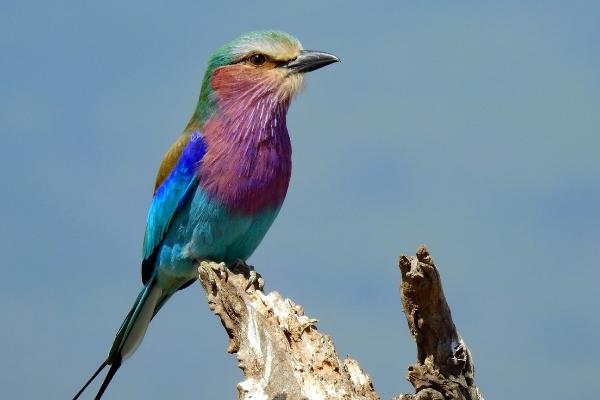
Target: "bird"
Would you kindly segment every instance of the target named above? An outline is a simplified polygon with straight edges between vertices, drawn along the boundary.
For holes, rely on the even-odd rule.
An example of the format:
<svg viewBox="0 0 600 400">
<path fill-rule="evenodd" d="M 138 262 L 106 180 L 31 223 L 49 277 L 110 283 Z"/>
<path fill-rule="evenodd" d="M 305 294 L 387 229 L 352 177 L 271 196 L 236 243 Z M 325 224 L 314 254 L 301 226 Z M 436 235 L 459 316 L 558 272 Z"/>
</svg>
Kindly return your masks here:
<svg viewBox="0 0 600 400">
<path fill-rule="evenodd" d="M 194 283 L 197 278 L 197 265 L 201 260 L 222 262 L 228 265 L 246 261 L 257 247 L 279 213 L 288 189 L 291 173 L 291 142 L 286 123 L 286 117 L 291 101 L 302 89 L 305 74 L 341 60 L 334 55 L 323 51 L 305 50 L 298 39 L 282 31 L 267 30 L 244 33 L 219 48 L 209 57 L 197 104 L 183 132 L 166 152 L 158 169 L 144 235 L 141 268 L 143 287 L 118 330 L 107 357 L 73 399 L 77 399 L 106 366 L 110 368 L 95 397 L 100 399 L 123 362 L 133 354 L 140 344 L 152 319 L 172 295 Z"/>
</svg>

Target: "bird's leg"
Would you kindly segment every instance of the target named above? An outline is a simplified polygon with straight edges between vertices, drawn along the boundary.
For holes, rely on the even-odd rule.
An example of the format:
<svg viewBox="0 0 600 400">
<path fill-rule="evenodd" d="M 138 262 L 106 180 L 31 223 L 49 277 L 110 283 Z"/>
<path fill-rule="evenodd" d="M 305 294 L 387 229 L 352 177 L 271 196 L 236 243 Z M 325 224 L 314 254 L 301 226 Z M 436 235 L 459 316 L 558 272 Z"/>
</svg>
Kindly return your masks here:
<svg viewBox="0 0 600 400">
<path fill-rule="evenodd" d="M 248 282 L 245 289 L 247 293 L 251 287 L 256 283 L 257 283 L 258 290 L 262 290 L 264 287 L 264 280 L 261 275 L 256 272 L 254 266 L 247 264 L 243 259 L 238 259 L 234 265 L 247 269 L 249 271 L 249 275 Z"/>
</svg>

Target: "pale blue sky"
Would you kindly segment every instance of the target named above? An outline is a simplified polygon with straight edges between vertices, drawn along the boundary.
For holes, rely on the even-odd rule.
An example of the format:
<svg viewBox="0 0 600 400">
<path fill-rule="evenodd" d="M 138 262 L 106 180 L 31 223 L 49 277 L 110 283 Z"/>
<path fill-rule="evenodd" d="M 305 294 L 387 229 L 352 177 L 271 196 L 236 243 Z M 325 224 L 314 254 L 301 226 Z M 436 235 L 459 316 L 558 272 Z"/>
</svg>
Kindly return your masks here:
<svg viewBox="0 0 600 400">
<path fill-rule="evenodd" d="M 412 389 L 403 377 L 416 352 L 400 308 L 396 259 L 401 252 L 412 253 L 421 242 L 428 244 L 441 270 L 446 294 L 458 327 L 476 357 L 477 382 L 487 398 L 592 398 L 599 390 L 598 299 L 600 233 L 600 4 L 593 1 L 523 1 L 387 2 L 357 8 L 345 2 L 266 2 L 242 4 L 227 2 L 86 1 L 0 1 L 0 179 L 3 183 L 0 207 L 0 250 L 2 254 L 0 397 L 14 399 L 69 399 L 105 356 L 115 332 L 140 287 L 141 242 L 156 168 L 164 151 L 184 127 L 195 104 L 207 56 L 214 49 L 243 31 L 272 28 L 296 34 L 306 47 L 335 53 L 344 61 L 309 75 L 306 89 L 290 109 L 288 124 L 294 148 L 294 168 L 290 191 L 279 218 L 251 260 L 265 276 L 268 290 L 276 289 L 303 305 L 310 316 L 320 319 L 319 328 L 333 336 L 340 355 L 351 354 L 368 371 L 383 398 Z M 175 296 L 153 323 L 141 348 L 119 372 L 107 393 L 107 399 L 233 399 L 241 376 L 234 357 L 226 354 L 225 332 L 207 307 L 198 284 Z"/>
</svg>

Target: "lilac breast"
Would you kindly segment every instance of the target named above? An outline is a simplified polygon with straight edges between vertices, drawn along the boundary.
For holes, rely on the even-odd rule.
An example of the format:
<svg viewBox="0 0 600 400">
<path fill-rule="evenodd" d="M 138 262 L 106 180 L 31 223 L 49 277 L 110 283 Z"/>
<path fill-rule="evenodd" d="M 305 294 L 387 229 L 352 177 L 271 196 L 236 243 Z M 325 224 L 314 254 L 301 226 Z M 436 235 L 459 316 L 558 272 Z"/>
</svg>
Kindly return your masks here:
<svg viewBox="0 0 600 400">
<path fill-rule="evenodd" d="M 219 111 L 204 125 L 204 136 L 206 144 L 206 153 L 198 170 L 200 185 L 209 197 L 216 200 L 232 212 L 251 216 L 266 209 L 280 207 L 286 195 L 291 173 L 291 145 L 285 122 L 287 104 L 279 105 L 266 98 L 257 100 L 252 109 L 238 110 L 230 110 L 226 113 Z"/>
</svg>

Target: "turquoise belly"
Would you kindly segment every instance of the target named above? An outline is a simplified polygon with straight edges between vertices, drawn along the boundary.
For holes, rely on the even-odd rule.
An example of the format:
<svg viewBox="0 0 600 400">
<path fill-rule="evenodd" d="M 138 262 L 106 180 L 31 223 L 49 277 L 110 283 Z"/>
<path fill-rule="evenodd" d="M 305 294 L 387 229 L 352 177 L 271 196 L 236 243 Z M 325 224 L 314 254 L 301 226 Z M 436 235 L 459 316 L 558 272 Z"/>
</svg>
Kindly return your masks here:
<svg viewBox="0 0 600 400">
<path fill-rule="evenodd" d="M 256 249 L 279 212 L 279 208 L 270 208 L 253 215 L 234 214 L 219 204 L 207 198 L 202 190 L 198 188 L 193 197 L 181 210 L 169 228 L 160 247 L 156 270 L 159 286 L 164 288 L 177 287 L 181 284 L 197 277 L 197 260 L 206 259 L 231 264 L 239 259 L 246 260 Z"/>
</svg>

